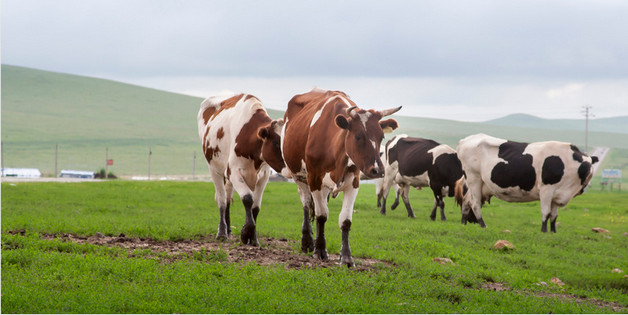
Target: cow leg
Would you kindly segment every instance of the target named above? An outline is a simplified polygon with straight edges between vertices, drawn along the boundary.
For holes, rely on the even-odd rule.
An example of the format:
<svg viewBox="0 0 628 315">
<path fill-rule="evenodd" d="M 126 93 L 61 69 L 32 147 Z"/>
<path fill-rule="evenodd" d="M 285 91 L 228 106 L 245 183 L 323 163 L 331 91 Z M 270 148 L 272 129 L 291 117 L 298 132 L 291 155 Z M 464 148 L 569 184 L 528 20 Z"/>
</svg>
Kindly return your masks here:
<svg viewBox="0 0 628 315">
<path fill-rule="evenodd" d="M 223 241 L 228 239 L 229 235 L 228 232 L 228 228 L 227 219 L 229 210 L 229 206 L 227 193 L 225 187 L 225 183 L 226 181 L 224 175 L 217 171 L 213 169 L 210 172 L 215 189 L 215 200 L 218 206 L 220 215 L 218 229 L 216 236 L 216 239 Z"/>
<path fill-rule="evenodd" d="M 327 260 L 329 259 L 326 247 L 325 231 L 324 230 L 328 215 L 329 212 L 326 199 L 329 194 L 330 190 L 322 186 L 321 190 L 313 191 L 312 196 L 314 203 L 317 227 L 316 236 L 314 244 L 314 251 L 313 256 L 321 260 Z"/>
<path fill-rule="evenodd" d="M 542 189 L 540 193 L 540 201 L 542 217 L 542 224 L 541 231 L 543 232 L 547 232 L 547 223 L 550 218 L 552 210 L 552 193 L 550 192 L 546 189 Z"/>
<path fill-rule="evenodd" d="M 435 196 L 433 207 L 430 215 L 430 219 L 433 221 L 435 221 L 437 208 L 439 203 L 438 204 L 438 200 Z"/>
<path fill-rule="evenodd" d="M 443 198 L 441 196 L 439 203 L 441 217 L 441 221 L 445 221 L 447 220 L 446 218 L 444 209 L 445 205 Z"/>
<path fill-rule="evenodd" d="M 383 179 L 379 179 L 375 180 L 376 187 L 377 201 L 377 208 L 380 208 L 381 206 L 381 200 L 383 196 Z"/>
<path fill-rule="evenodd" d="M 394 187 L 396 194 L 395 194 L 396 196 L 394 201 L 392 205 L 391 206 L 391 210 L 395 210 L 396 208 L 399 204 L 400 190 L 399 186 L 395 184 Z"/>
<path fill-rule="evenodd" d="M 244 173 L 239 167 L 233 167 L 231 170 L 230 180 L 235 190 L 239 195 L 244 206 L 245 210 L 245 222 L 241 230 L 240 237 L 242 243 L 254 246 L 258 246 L 259 245 L 256 238 L 255 221 L 255 216 L 253 215 L 254 197 L 254 193 L 246 182 L 250 182 L 252 187 L 257 184 L 257 174 L 251 174 L 250 172 Z"/>
<path fill-rule="evenodd" d="M 227 200 L 225 212 L 225 222 L 227 226 L 227 230 L 228 238 L 232 236 L 231 226 L 230 215 L 230 206 L 233 199 L 233 186 L 230 181 L 227 181 L 225 185 Z"/>
<path fill-rule="evenodd" d="M 312 196 L 307 183 L 297 180 L 296 182 L 298 190 L 303 207 L 302 237 L 301 242 L 301 250 L 304 252 L 312 252 L 314 249 L 314 242 L 312 228 L 310 221 L 310 214 L 314 207 Z"/>
<path fill-rule="evenodd" d="M 408 216 L 408 217 L 413 218 L 415 218 L 415 215 L 409 201 L 409 195 L 410 185 L 400 185 L 401 196 L 407 210 Z"/>
<path fill-rule="evenodd" d="M 271 173 L 267 170 L 261 170 L 258 175 L 258 177 L 253 194 L 253 201 L 251 207 L 250 214 L 247 210 L 246 216 L 246 220 L 244 228 L 246 234 L 241 234 L 241 239 L 243 235 L 242 243 L 254 246 L 259 246 L 256 230 L 257 221 L 262 201 L 263 193 L 269 177 Z"/>
<path fill-rule="evenodd" d="M 551 232 L 557 233 L 556 232 L 556 222 L 558 214 L 558 205 L 554 203 L 552 203 L 551 216 L 550 214 L 551 226 Z"/>
<path fill-rule="evenodd" d="M 469 193 L 471 197 L 470 204 L 465 206 L 463 206 L 463 210 L 466 210 L 466 218 L 465 215 L 465 211 L 463 211 L 463 223 L 470 222 L 477 222 L 482 228 L 486 228 L 481 212 L 482 202 L 482 189 L 481 184 L 477 186 L 469 187 Z"/>
<path fill-rule="evenodd" d="M 343 201 L 341 212 L 339 216 L 339 225 L 341 230 L 342 236 L 342 242 L 340 254 L 341 254 L 340 265 L 345 265 L 349 267 L 354 267 L 355 265 L 353 260 L 349 243 L 349 234 L 352 223 L 352 217 L 354 204 L 358 193 L 358 189 L 351 187 L 344 192 L 344 196 Z"/>
<path fill-rule="evenodd" d="M 380 214 L 385 215 L 386 215 L 386 200 L 389 193 L 390 188 L 392 184 L 392 178 L 389 177 L 391 176 L 385 176 L 382 181 L 383 181 L 381 185 L 381 193 L 382 201 L 380 209 Z"/>
</svg>

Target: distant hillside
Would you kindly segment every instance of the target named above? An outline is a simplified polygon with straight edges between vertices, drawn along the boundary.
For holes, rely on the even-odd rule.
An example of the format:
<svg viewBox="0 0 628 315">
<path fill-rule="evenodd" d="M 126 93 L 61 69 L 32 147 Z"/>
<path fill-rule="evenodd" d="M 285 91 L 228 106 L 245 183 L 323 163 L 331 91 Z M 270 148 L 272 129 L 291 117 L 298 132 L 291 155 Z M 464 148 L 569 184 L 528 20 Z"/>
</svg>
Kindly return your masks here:
<svg viewBox="0 0 628 315">
<path fill-rule="evenodd" d="M 148 175 L 149 163 L 152 178 L 166 175 L 197 174 L 205 175 L 209 172 L 202 156 L 196 128 L 196 115 L 202 99 L 113 81 L 44 71 L 2 64 L 2 116 L 1 135 L 3 147 L 3 167 L 20 167 L 39 168 L 44 174 L 53 175 L 55 168 L 55 146 L 58 145 L 57 172 L 63 169 L 70 169 L 94 171 L 104 167 L 106 153 L 115 163 L 108 169 L 118 175 Z M 400 128 L 393 134 L 403 133 L 437 140 L 455 147 L 460 139 L 468 135 L 481 132 L 500 137 L 520 141 L 558 140 L 571 142 L 584 149 L 584 133 L 581 128 L 575 129 L 564 127 L 558 129 L 512 117 L 506 128 L 498 123 L 476 123 L 402 116 L 392 116 L 399 121 Z M 625 131 L 609 132 L 591 132 L 589 138 L 590 146 L 603 146 L 628 149 L 628 138 Z M 272 118 L 284 116 L 281 111 L 268 110 Z M 626 117 L 617 117 L 620 121 Z"/>
<path fill-rule="evenodd" d="M 585 128 L 585 119 L 545 119 L 530 115 L 524 114 L 513 114 L 497 119 L 491 120 L 484 122 L 485 124 L 501 126 L 510 126 L 532 128 L 537 128 L 563 130 L 578 130 L 583 131 Z M 619 116 L 619 117 L 592 119 L 589 120 L 589 131 L 607 132 L 614 133 L 628 133 L 628 116 Z"/>
</svg>

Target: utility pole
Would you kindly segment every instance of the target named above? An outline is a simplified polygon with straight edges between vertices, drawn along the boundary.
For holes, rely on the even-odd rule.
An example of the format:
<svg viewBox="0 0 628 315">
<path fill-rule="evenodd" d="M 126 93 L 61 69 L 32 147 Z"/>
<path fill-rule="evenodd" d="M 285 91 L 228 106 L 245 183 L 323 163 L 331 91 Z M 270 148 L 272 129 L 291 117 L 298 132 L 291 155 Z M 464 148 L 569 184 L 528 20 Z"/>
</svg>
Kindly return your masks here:
<svg viewBox="0 0 628 315">
<path fill-rule="evenodd" d="M 2 171 L 3 174 L 4 172 L 4 150 L 3 141 L 0 141 L 0 162 L 1 166 L 0 167 Z"/>
<path fill-rule="evenodd" d="M 106 151 L 105 168 L 105 179 L 108 179 L 108 163 L 109 165 L 108 160 L 109 162 L 108 155 L 108 147 L 106 147 Z"/>
<path fill-rule="evenodd" d="M 592 106 L 588 105 L 583 106 L 583 110 L 581 112 L 584 114 L 585 118 L 585 153 L 588 153 L 588 129 L 589 117 L 595 117 L 590 111 L 592 107 Z"/>
<path fill-rule="evenodd" d="M 193 180 L 195 180 L 195 165 L 196 157 L 196 153 L 194 150 L 193 155 Z"/>
<path fill-rule="evenodd" d="M 58 144 L 56 144 L 55 149 L 55 159 L 54 176 L 55 178 L 58 177 Z"/>
<path fill-rule="evenodd" d="M 151 168 L 151 158 L 152 152 L 151 147 L 149 147 L 148 164 L 148 180 L 150 180 Z"/>
</svg>

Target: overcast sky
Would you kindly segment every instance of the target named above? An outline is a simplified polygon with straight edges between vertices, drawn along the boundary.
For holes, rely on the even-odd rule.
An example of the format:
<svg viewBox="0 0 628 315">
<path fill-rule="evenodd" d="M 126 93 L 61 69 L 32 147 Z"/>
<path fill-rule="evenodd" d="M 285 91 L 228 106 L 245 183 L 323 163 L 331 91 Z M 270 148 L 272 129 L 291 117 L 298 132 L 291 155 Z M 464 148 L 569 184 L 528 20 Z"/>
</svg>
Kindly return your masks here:
<svg viewBox="0 0 628 315">
<path fill-rule="evenodd" d="M 403 105 L 400 115 L 444 118 L 471 121 L 482 121 L 514 113 L 525 113 L 547 118 L 582 118 L 581 107 L 588 104 L 597 117 L 628 115 L 628 1 L 595 0 L 589 1 L 305 1 L 254 1 L 58 0 L 54 1 L 5 0 L 1 2 L 2 26 L 2 63 L 40 69 L 109 79 L 203 97 L 226 90 L 256 94 L 269 108 L 284 109 L 290 97 L 316 87 L 346 91 L 360 107 L 381 109 Z"/>
</svg>

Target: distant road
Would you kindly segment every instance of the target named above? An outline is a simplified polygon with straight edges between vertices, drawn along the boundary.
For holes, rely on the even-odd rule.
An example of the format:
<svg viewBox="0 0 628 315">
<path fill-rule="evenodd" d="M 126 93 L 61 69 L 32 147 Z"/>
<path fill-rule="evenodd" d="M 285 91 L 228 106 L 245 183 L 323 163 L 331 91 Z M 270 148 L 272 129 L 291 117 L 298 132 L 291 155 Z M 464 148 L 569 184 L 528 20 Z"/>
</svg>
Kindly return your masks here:
<svg viewBox="0 0 628 315">
<path fill-rule="evenodd" d="M 599 160 L 599 162 L 594 164 L 593 167 L 593 174 L 595 174 L 602 163 L 605 157 L 609 151 L 609 147 L 597 147 L 593 149 L 593 151 L 588 155 L 593 156 L 597 156 Z"/>
</svg>

